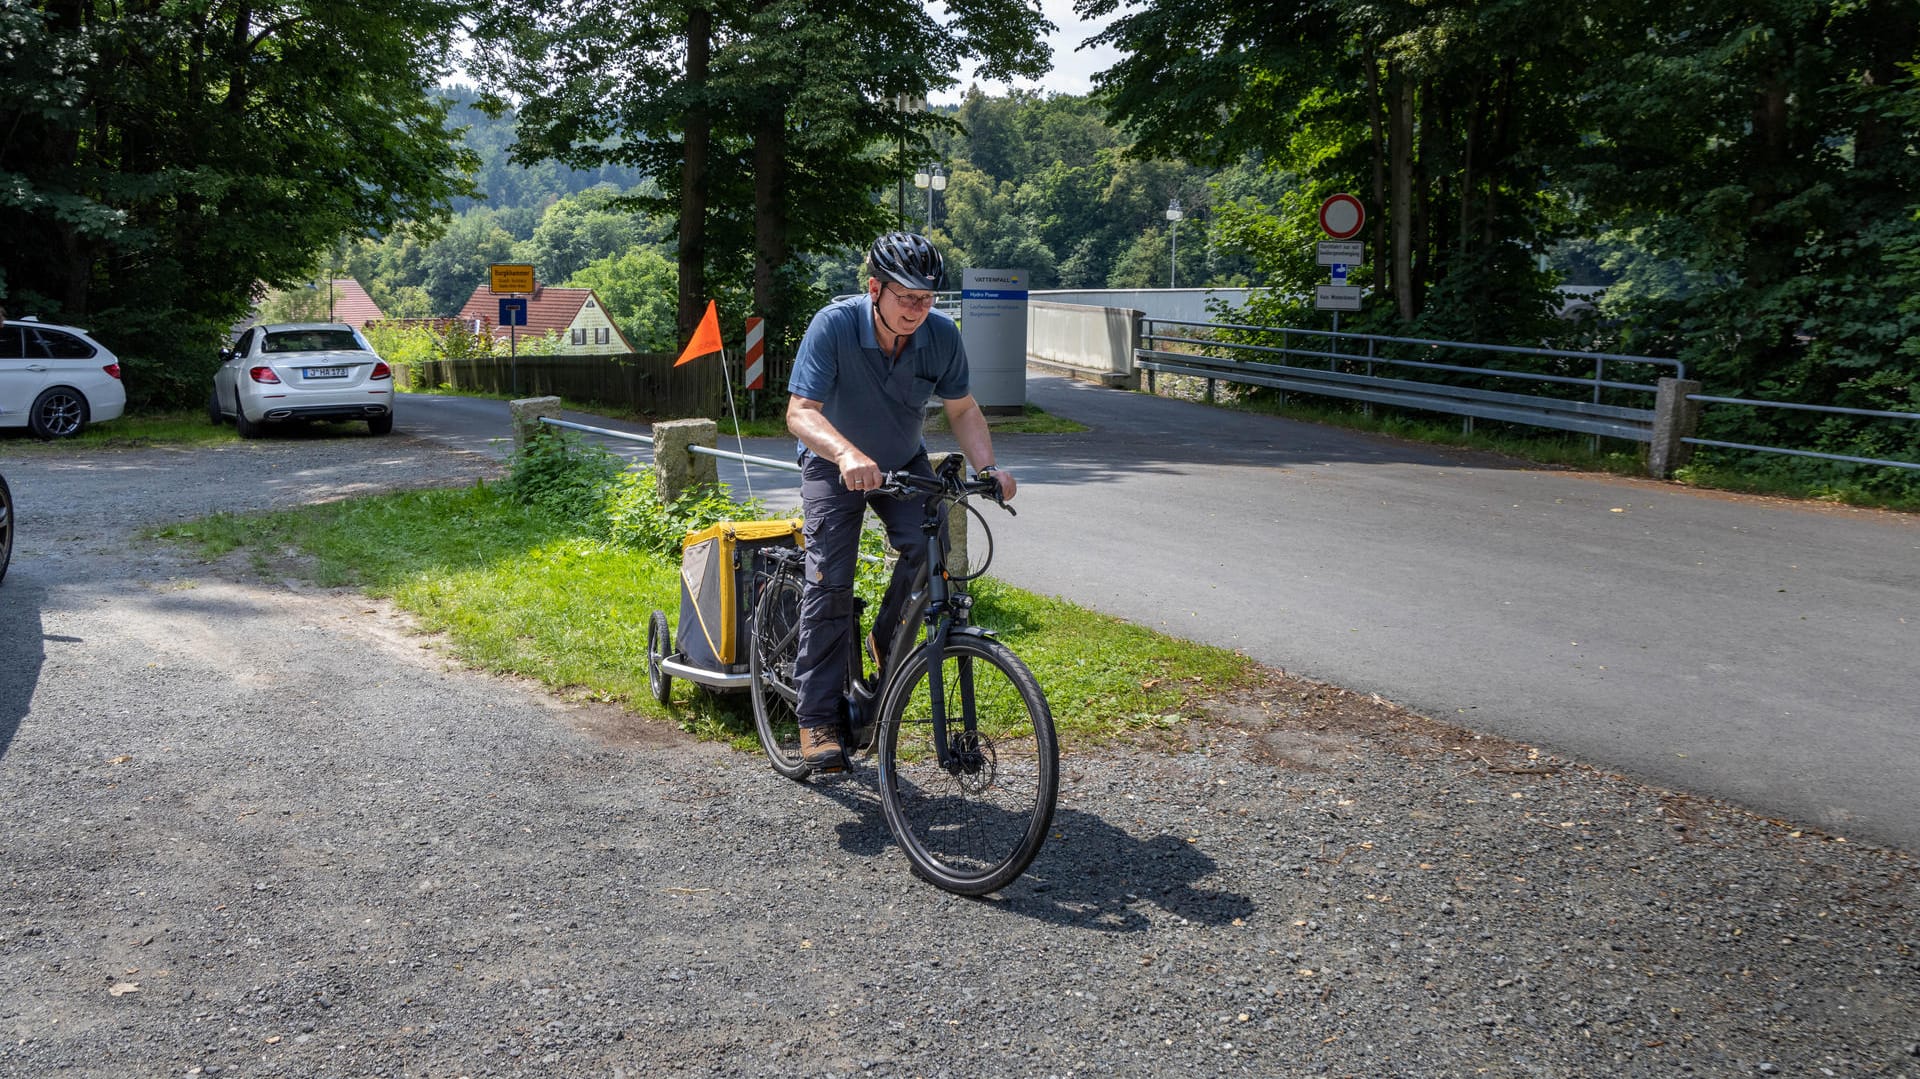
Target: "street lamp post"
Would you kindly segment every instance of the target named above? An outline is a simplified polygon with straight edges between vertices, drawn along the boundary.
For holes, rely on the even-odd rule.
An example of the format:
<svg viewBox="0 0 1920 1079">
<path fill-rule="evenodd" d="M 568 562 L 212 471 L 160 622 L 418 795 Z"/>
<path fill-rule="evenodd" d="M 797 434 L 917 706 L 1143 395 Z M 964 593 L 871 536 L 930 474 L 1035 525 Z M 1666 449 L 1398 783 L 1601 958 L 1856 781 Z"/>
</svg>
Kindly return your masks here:
<svg viewBox="0 0 1920 1079">
<path fill-rule="evenodd" d="M 1169 288 L 1176 288 L 1177 268 L 1177 228 L 1184 215 L 1178 197 L 1172 197 L 1165 212 L 1165 218 L 1169 222 L 1170 242 L 1170 261 Z"/>
<path fill-rule="evenodd" d="M 934 192 L 944 191 L 947 185 L 947 177 L 939 164 L 935 163 L 930 165 L 923 165 L 915 174 L 914 180 L 916 187 L 927 190 L 927 227 L 930 232 L 933 227 L 935 201 Z"/>
</svg>

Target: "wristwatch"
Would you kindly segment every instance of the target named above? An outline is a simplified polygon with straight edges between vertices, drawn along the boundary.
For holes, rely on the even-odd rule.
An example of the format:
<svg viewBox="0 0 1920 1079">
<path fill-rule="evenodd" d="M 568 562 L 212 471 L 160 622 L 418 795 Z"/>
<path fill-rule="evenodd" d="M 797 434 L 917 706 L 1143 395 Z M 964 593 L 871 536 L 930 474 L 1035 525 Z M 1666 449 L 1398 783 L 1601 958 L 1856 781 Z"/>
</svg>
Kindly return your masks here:
<svg viewBox="0 0 1920 1079">
<path fill-rule="evenodd" d="M 976 471 L 976 477 L 984 477 L 999 471 L 996 465 L 991 464 L 980 467 Z"/>
</svg>

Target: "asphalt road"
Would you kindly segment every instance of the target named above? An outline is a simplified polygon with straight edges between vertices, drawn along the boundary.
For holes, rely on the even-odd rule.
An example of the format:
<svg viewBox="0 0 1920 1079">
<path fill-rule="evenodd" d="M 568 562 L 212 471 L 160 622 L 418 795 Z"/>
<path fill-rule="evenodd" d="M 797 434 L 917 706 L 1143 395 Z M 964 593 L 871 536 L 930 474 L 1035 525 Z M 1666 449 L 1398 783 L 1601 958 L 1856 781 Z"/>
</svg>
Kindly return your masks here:
<svg viewBox="0 0 1920 1079">
<path fill-rule="evenodd" d="M 1020 517 L 996 520 L 996 576 L 1189 639 L 1231 647 L 1273 666 L 1392 699 L 1433 717 L 1530 743 L 1677 790 L 1729 799 L 1760 812 L 1910 850 L 1920 850 L 1920 675 L 1920 521 L 1908 516 L 1690 491 L 1670 484 L 1528 468 L 1509 461 L 1035 376 L 1028 383 L 1033 402 L 1093 428 L 1083 435 L 1000 437 L 997 455 L 1021 476 Z M 422 396 L 408 399 L 401 423 L 411 431 L 479 448 L 505 432 L 504 404 Z M 756 468 L 753 486 L 775 509 L 796 503 L 790 476 Z M 780 458 L 791 450 L 786 440 L 747 440 L 746 451 Z M 726 466 L 722 478 L 742 487 L 738 468 Z"/>
</svg>

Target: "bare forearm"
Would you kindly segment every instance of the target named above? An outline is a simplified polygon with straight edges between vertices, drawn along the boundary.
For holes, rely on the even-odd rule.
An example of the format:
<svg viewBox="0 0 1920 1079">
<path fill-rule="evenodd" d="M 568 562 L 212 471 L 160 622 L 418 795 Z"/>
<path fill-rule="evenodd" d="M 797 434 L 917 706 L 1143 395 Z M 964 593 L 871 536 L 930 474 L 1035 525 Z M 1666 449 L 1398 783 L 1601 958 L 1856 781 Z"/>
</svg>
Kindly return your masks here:
<svg viewBox="0 0 1920 1079">
<path fill-rule="evenodd" d="M 989 427 L 982 412 L 975 403 L 970 402 L 965 406 L 955 410 L 948 417 L 949 426 L 956 441 L 969 462 L 975 470 L 995 464 Z"/>
<path fill-rule="evenodd" d="M 819 457 L 838 462 L 847 452 L 856 449 L 826 418 L 817 405 L 795 398 L 788 409 L 786 420 L 789 431 L 809 450 Z"/>
</svg>

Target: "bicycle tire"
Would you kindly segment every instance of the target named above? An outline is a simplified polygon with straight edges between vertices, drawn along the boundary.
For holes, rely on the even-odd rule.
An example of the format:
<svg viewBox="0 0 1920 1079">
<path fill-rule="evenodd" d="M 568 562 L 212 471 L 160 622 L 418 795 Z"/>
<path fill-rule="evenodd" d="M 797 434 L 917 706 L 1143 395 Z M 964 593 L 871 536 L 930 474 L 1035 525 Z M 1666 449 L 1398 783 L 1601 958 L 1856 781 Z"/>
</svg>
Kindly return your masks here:
<svg viewBox="0 0 1920 1079">
<path fill-rule="evenodd" d="M 813 771 L 801 754 L 797 716 L 798 693 L 793 681 L 793 668 L 798 652 L 801 582 L 790 572 L 775 572 L 765 586 L 753 612 L 749 650 L 750 698 L 758 737 L 771 766 L 782 776 L 797 781 L 806 781 Z"/>
<path fill-rule="evenodd" d="M 887 824 L 918 875 L 944 890 L 973 897 L 1003 888 L 1027 869 L 1043 845 L 1052 820 L 1058 790 L 1058 749 L 1049 705 L 1030 669 L 1004 644 L 979 634 L 956 634 L 948 639 L 941 660 L 950 742 L 959 734 L 963 679 L 970 679 L 978 718 L 978 768 L 951 774 L 936 761 L 927 688 L 930 649 L 923 642 L 890 682 L 882 707 L 878 754 L 879 786 Z"/>
<path fill-rule="evenodd" d="M 661 663 L 671 649 L 671 634 L 665 613 L 656 609 L 650 615 L 647 641 L 648 653 L 648 679 L 650 691 L 658 703 L 664 706 L 671 707 L 671 678 L 662 668 Z"/>
</svg>

